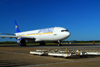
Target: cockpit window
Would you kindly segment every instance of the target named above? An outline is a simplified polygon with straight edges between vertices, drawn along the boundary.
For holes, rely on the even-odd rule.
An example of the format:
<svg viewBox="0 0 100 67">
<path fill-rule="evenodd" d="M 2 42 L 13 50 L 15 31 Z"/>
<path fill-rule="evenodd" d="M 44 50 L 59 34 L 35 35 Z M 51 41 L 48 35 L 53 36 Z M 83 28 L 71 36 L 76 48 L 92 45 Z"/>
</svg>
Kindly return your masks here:
<svg viewBox="0 0 100 67">
<path fill-rule="evenodd" d="M 68 30 L 61 30 L 61 32 L 68 32 Z"/>
</svg>

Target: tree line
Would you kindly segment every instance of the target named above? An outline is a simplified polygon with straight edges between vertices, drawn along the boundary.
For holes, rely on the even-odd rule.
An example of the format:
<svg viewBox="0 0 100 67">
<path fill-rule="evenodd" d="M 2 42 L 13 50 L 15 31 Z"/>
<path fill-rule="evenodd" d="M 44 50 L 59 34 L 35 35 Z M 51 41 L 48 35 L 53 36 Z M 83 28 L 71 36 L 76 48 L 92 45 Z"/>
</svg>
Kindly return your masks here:
<svg viewBox="0 0 100 67">
<path fill-rule="evenodd" d="M 96 43 L 100 43 L 100 40 L 96 40 L 86 41 L 81 41 L 73 40 L 71 41 L 61 41 L 63 42 L 67 42 L 80 43 L 91 43 L 95 42 Z M 0 42 L 0 44 L 17 44 L 17 42 L 13 41 L 3 41 L 5 42 Z M 49 41 L 44 42 L 47 43 L 53 43 L 55 42 Z M 28 41 L 27 43 L 29 43 Z"/>
<path fill-rule="evenodd" d="M 93 40 L 89 41 L 91 40 L 87 41 L 81 41 L 73 40 L 71 41 L 62 41 L 65 42 L 69 42 L 80 43 L 91 43 L 95 42 L 96 43 L 100 43 L 100 40 Z"/>
</svg>

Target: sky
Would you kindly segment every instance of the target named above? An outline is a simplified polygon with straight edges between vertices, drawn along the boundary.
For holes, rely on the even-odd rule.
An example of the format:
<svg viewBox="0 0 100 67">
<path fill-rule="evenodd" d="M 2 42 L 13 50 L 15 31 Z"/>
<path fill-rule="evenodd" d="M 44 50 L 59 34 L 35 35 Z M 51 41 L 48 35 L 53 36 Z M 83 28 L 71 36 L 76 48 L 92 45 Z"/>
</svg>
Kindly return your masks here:
<svg viewBox="0 0 100 67">
<path fill-rule="evenodd" d="M 25 31 L 32 30 L 40 29 L 54 27 L 63 27 L 67 29 L 68 29 L 71 34 L 71 36 L 67 39 L 65 39 L 69 41 L 74 40 L 80 40 L 78 41 L 85 40 L 100 40 L 100 0 L 0 0 L 0 32 L 3 33 L 15 33 L 15 26 L 14 21 L 16 20 L 17 23 L 21 31 Z M 12 38 L 14 39 L 4 38 L 5 39 L 0 38 L 0 41 L 16 41 L 16 39 Z"/>
</svg>

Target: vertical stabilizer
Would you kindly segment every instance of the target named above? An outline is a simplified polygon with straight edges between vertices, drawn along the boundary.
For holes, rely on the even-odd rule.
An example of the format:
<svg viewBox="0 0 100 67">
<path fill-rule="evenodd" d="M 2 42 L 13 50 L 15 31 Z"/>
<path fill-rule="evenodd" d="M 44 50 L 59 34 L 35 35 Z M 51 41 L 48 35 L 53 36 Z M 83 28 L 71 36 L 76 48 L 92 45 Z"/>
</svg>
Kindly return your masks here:
<svg viewBox="0 0 100 67">
<path fill-rule="evenodd" d="M 20 31 L 16 22 L 15 20 L 15 27 L 16 33 L 19 33 Z"/>
</svg>

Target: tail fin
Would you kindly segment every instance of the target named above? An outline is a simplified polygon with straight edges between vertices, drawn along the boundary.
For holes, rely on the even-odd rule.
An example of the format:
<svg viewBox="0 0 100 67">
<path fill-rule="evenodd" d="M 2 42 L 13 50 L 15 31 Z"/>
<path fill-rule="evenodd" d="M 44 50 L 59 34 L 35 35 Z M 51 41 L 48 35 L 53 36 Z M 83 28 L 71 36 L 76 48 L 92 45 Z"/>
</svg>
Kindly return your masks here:
<svg viewBox="0 0 100 67">
<path fill-rule="evenodd" d="M 19 33 L 20 31 L 16 22 L 15 20 L 15 27 L 16 33 Z"/>
</svg>

